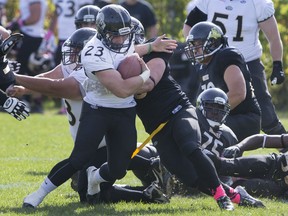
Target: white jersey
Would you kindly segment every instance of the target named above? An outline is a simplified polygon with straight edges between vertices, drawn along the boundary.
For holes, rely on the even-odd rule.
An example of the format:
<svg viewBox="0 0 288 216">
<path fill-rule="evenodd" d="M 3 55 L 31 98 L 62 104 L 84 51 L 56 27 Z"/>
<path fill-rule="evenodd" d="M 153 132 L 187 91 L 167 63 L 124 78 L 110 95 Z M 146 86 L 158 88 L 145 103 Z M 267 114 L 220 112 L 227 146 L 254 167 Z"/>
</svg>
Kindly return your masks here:
<svg viewBox="0 0 288 216">
<path fill-rule="evenodd" d="M 57 15 L 58 15 L 57 19 L 57 23 L 58 29 L 57 27 L 58 34 L 58 38 L 61 40 L 65 40 L 76 30 L 74 22 L 75 20 L 75 16 L 77 12 L 83 5 L 92 4 L 93 4 L 93 0 L 54 0 L 55 7 L 57 10 Z"/>
<path fill-rule="evenodd" d="M 66 114 L 69 124 L 70 129 L 70 133 L 73 139 L 73 141 L 75 141 L 77 133 L 79 126 L 81 113 L 82 107 L 82 100 L 78 100 L 64 99 L 66 110 Z M 61 64 L 61 68 L 63 75 L 64 78 L 71 76 L 76 79 L 78 83 L 79 81 L 79 88 L 82 88 L 84 81 L 88 77 L 85 74 L 83 67 L 81 67 L 77 70 L 72 70 L 67 66 Z M 99 146 L 99 148 L 106 146 L 105 137 L 101 142 Z M 82 92 L 85 94 L 83 90 Z"/>
<path fill-rule="evenodd" d="M 233 46 L 239 49 L 245 58 L 246 62 L 260 58 L 262 54 L 262 48 L 261 44 L 259 40 L 259 22 L 264 21 L 274 15 L 275 9 L 272 0 L 195 0 L 194 4 L 204 13 L 208 15 L 207 21 L 211 21 L 222 28 L 227 30 L 223 33 L 228 37 L 229 46 Z"/>
<path fill-rule="evenodd" d="M 20 10 L 21 18 L 22 20 L 26 20 L 30 15 L 30 9 L 29 11 L 30 4 L 37 3 L 41 2 L 41 12 L 39 21 L 33 24 L 29 25 L 24 25 L 21 27 L 21 31 L 26 34 L 32 37 L 43 37 L 45 32 L 44 29 L 44 23 L 46 16 L 47 8 L 47 4 L 46 0 L 20 0 L 19 6 Z"/>
<path fill-rule="evenodd" d="M 113 52 L 106 48 L 99 39 L 95 36 L 86 44 L 81 53 L 81 61 L 84 67 L 86 74 L 89 78 L 89 79 L 85 81 L 84 87 L 86 94 L 84 101 L 95 106 L 115 108 L 127 108 L 136 106 L 136 103 L 134 99 L 133 95 L 126 98 L 120 98 L 116 96 L 111 92 L 104 86 L 102 84 L 93 73 L 97 73 L 97 71 L 100 71 L 115 68 L 113 69 L 117 69 L 120 62 L 128 55 L 132 54 L 135 51 L 133 43 L 126 54 L 122 54 Z"/>
</svg>

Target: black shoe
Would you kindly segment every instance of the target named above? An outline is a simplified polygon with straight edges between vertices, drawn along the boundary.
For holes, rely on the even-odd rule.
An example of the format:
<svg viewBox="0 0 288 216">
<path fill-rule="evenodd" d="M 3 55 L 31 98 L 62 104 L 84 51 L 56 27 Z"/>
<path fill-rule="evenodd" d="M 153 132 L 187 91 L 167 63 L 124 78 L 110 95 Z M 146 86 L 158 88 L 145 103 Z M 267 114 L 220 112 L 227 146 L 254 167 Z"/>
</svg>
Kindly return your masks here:
<svg viewBox="0 0 288 216">
<path fill-rule="evenodd" d="M 159 187 L 156 182 L 152 182 L 152 184 L 146 188 L 143 192 L 144 196 L 145 196 L 149 199 L 156 203 L 169 203 L 170 201 L 168 197 L 163 193 Z"/>
<path fill-rule="evenodd" d="M 156 183 L 160 186 L 164 193 L 170 198 L 172 194 L 173 186 L 173 182 L 172 174 L 161 164 L 159 156 L 155 158 L 153 158 L 151 162 L 152 170 L 153 173 L 156 179 Z"/>
<path fill-rule="evenodd" d="M 228 196 L 224 196 L 220 197 L 218 200 L 217 198 L 217 203 L 221 210 L 233 211 L 234 209 L 234 208 L 233 204 Z"/>
<path fill-rule="evenodd" d="M 266 206 L 259 200 L 255 198 L 248 194 L 248 192 L 241 186 L 237 186 L 234 191 L 240 195 L 240 201 L 239 206 L 251 207 L 262 208 Z"/>
<path fill-rule="evenodd" d="M 93 195 L 86 194 L 87 203 L 91 205 L 99 204 L 100 202 L 100 193 L 100 192 Z"/>
</svg>

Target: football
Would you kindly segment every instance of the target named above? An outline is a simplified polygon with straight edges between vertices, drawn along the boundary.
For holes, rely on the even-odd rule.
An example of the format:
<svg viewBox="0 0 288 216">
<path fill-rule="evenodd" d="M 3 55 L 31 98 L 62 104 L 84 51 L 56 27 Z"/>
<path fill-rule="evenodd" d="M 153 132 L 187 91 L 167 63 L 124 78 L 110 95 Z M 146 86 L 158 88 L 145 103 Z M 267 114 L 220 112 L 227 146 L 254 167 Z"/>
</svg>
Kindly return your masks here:
<svg viewBox="0 0 288 216">
<path fill-rule="evenodd" d="M 121 61 L 117 69 L 120 73 L 123 79 L 126 79 L 131 77 L 140 75 L 142 71 L 140 62 L 139 62 L 138 58 L 138 54 L 134 53 L 125 58 L 125 59 Z"/>
</svg>

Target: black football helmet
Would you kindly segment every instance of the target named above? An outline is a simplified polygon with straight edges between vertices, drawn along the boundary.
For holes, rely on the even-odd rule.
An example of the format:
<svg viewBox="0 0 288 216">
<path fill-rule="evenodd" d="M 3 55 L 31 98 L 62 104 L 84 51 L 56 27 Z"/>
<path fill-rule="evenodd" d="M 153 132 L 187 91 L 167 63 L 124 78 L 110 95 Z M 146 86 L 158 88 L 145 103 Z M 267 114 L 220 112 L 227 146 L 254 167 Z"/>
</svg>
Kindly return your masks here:
<svg viewBox="0 0 288 216">
<path fill-rule="evenodd" d="M 97 31 L 93 28 L 84 27 L 77 30 L 66 40 L 62 46 L 62 64 L 65 65 L 69 65 L 74 64 L 75 68 L 80 65 L 80 53 L 83 48 L 88 41 L 95 35 Z"/>
<path fill-rule="evenodd" d="M 97 15 L 100 10 L 100 8 L 94 5 L 87 5 L 82 7 L 77 11 L 77 12 L 75 16 L 75 20 L 74 22 L 77 30 L 78 29 L 84 27 L 91 27 L 95 28 L 96 26 L 96 19 Z"/>
<path fill-rule="evenodd" d="M 200 63 L 204 62 L 206 57 L 208 57 L 212 55 L 216 52 L 222 47 L 228 45 L 226 35 L 225 37 L 221 29 L 221 28 L 211 22 L 206 21 L 204 22 L 200 22 L 195 25 L 190 29 L 189 34 L 186 39 L 187 45 L 184 49 L 187 57 L 190 61 L 195 64 L 196 62 Z"/>
<path fill-rule="evenodd" d="M 140 44 L 144 43 L 145 39 L 145 32 L 144 28 L 142 24 L 139 20 L 132 16 L 131 17 L 132 30 L 134 33 L 135 37 L 134 41 L 135 39 L 135 44 Z"/>
<path fill-rule="evenodd" d="M 130 47 L 132 43 L 133 38 L 133 34 L 131 22 L 131 17 L 129 13 L 126 9 L 119 5 L 113 4 L 109 4 L 111 5 L 104 6 L 99 12 L 96 19 L 96 28 L 98 32 L 97 37 L 101 40 L 105 47 L 114 52 L 119 53 L 123 53 L 127 52 Z M 123 35 L 124 42 L 118 43 L 114 42 L 115 38 Z"/>
<path fill-rule="evenodd" d="M 209 88 L 204 91 L 198 96 L 197 101 L 197 109 L 199 109 L 203 115 L 207 120 L 209 124 L 212 128 L 218 127 L 224 123 L 230 111 L 230 106 L 228 102 L 228 97 L 225 92 L 218 88 Z"/>
</svg>

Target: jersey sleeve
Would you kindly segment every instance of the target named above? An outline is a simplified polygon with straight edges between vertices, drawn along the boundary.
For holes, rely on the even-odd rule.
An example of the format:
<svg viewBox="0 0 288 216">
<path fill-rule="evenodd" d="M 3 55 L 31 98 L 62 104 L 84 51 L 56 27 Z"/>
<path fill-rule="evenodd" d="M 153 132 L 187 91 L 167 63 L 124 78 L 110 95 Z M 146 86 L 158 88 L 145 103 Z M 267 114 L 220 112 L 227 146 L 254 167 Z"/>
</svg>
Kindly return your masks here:
<svg viewBox="0 0 288 216">
<path fill-rule="evenodd" d="M 274 5 L 272 1 L 270 0 L 254 0 L 254 5 L 255 5 L 257 21 L 258 23 L 266 20 L 274 15 L 275 11 Z"/>
<path fill-rule="evenodd" d="M 221 54 L 217 56 L 217 60 L 219 67 L 223 68 L 219 71 L 223 71 L 223 72 L 231 65 L 236 65 L 240 67 L 244 64 L 245 64 L 244 58 L 240 52 L 235 48 L 229 48 L 227 49 L 222 49 L 224 50 L 220 51 L 221 53 Z"/>
</svg>

